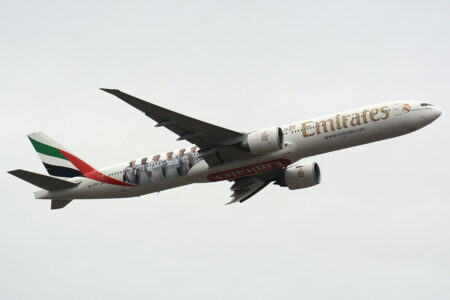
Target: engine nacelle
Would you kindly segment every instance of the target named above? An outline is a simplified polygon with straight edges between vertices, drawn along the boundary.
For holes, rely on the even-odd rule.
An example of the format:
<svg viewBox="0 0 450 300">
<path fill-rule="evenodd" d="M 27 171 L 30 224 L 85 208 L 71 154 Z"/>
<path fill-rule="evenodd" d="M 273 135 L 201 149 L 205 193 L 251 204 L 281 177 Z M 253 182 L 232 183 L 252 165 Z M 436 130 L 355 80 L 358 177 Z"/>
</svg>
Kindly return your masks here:
<svg viewBox="0 0 450 300">
<path fill-rule="evenodd" d="M 321 174 L 319 166 L 316 162 L 307 162 L 305 163 L 301 163 L 291 166 L 286 169 L 282 178 L 282 183 L 286 186 L 291 190 L 300 189 L 316 185 L 320 183 L 321 178 Z"/>
<path fill-rule="evenodd" d="M 283 148 L 283 141 L 284 135 L 280 127 L 270 127 L 253 132 L 247 135 L 247 139 L 242 143 L 242 147 L 247 150 L 248 150 L 253 154 L 262 154 L 279 150 Z"/>
</svg>

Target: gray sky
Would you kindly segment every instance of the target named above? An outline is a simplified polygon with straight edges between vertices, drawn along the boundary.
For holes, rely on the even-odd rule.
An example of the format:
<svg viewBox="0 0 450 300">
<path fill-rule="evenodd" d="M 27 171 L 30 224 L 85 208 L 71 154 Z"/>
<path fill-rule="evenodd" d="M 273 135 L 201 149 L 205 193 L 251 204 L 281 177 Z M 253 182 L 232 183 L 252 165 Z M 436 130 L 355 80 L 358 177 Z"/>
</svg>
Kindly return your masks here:
<svg viewBox="0 0 450 300">
<path fill-rule="evenodd" d="M 0 60 L 2 149 L 0 178 L 2 186 L 0 206 L 0 298 L 5 299 L 337 299 L 449 299 L 450 295 L 450 189 L 448 184 L 450 64 L 450 2 L 446 1 L 186 1 L 115 1 L 5 1 L 0 1 Z M 97 90 L 101 87 L 116 88 L 188 115 L 239 131 L 248 131 L 385 101 L 398 100 L 425 100 L 445 110 L 436 122 L 407 136 L 306 159 L 319 162 L 324 178 L 319 186 L 295 192 L 271 185 L 244 204 L 225 206 L 230 194 L 228 182 L 193 185 L 133 199 L 85 201 L 74 202 L 61 211 L 50 211 L 50 202 L 33 200 L 34 187 L 5 173 L 16 168 L 46 173 L 25 134 L 41 130 L 94 166 L 99 167 L 183 146 L 172 132 L 154 126 L 154 122 L 112 96 Z"/>
</svg>

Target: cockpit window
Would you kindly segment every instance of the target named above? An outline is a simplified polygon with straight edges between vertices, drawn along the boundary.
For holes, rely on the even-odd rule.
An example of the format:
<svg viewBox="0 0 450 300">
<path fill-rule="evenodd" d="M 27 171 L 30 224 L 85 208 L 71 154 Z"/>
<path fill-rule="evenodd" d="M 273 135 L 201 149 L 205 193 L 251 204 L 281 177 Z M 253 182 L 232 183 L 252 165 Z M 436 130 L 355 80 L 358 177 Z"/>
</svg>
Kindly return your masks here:
<svg viewBox="0 0 450 300">
<path fill-rule="evenodd" d="M 433 106 L 431 104 L 425 103 L 421 103 L 422 108 L 423 107 L 428 106 Z"/>
</svg>

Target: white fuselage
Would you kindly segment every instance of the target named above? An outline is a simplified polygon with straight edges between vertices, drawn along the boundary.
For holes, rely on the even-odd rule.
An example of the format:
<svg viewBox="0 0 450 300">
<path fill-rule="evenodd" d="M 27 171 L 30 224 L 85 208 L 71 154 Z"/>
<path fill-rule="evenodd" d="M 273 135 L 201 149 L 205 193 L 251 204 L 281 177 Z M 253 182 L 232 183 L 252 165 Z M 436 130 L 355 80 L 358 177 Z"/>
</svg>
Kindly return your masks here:
<svg viewBox="0 0 450 300">
<path fill-rule="evenodd" d="M 177 155 L 179 151 L 173 151 L 173 159 L 168 159 L 167 154 L 161 154 L 158 159 L 153 160 L 154 155 L 149 155 L 146 162 L 140 158 L 130 162 L 121 163 L 97 170 L 102 174 L 118 180 L 131 181 L 135 180 L 136 186 L 120 186 L 82 177 L 71 178 L 70 181 L 79 183 L 77 187 L 70 189 L 50 192 L 42 190 L 35 193 L 36 198 L 43 199 L 91 199 L 132 197 L 160 191 L 188 184 L 225 180 L 231 180 L 265 171 L 284 167 L 306 157 L 400 136 L 412 132 L 425 126 L 435 120 L 441 113 L 440 109 L 430 105 L 414 101 L 407 102 L 393 102 L 383 103 L 280 126 L 284 134 L 283 148 L 277 151 L 255 156 L 249 159 L 233 161 L 210 168 L 207 163 L 198 157 L 198 153 L 190 152 L 191 148 L 186 148 L 184 156 Z M 190 156 L 191 165 L 189 169 L 187 156 L 193 154 L 197 155 L 194 159 Z"/>
</svg>

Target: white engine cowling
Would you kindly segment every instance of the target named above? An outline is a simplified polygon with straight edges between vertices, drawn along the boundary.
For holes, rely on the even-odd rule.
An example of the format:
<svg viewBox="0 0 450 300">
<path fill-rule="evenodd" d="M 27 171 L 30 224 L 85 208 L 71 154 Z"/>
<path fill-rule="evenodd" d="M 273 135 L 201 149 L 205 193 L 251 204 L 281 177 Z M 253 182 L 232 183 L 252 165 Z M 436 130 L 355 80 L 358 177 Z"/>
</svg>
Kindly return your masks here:
<svg viewBox="0 0 450 300">
<path fill-rule="evenodd" d="M 284 175 L 284 182 L 287 187 L 291 190 L 299 189 L 308 187 L 313 186 L 319 184 L 321 179 L 321 175 L 319 165 L 315 162 L 308 162 L 304 163 L 300 163 L 289 167 L 285 170 Z"/>
<path fill-rule="evenodd" d="M 243 147 L 248 150 L 253 154 L 261 154 L 275 151 L 283 148 L 283 140 L 284 136 L 281 128 L 277 127 L 271 127 L 256 131 L 251 133 L 247 135 L 247 140 L 243 142 Z"/>
</svg>

